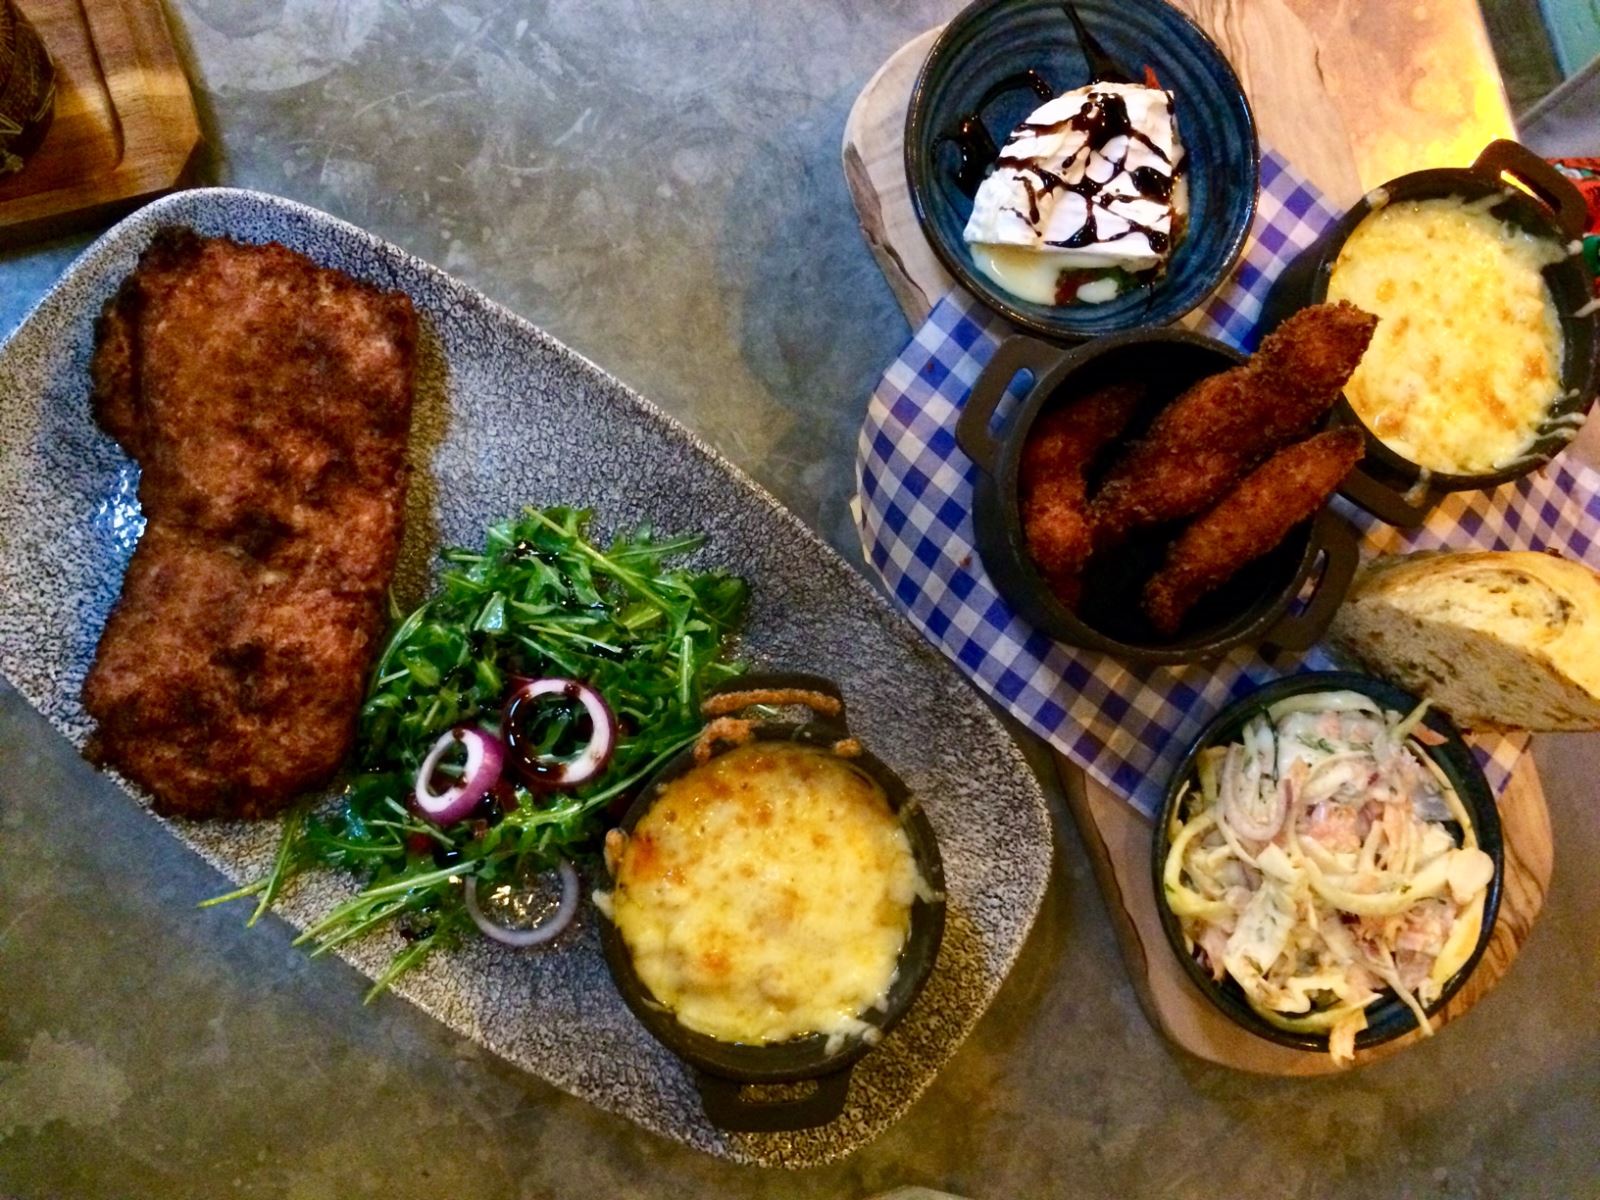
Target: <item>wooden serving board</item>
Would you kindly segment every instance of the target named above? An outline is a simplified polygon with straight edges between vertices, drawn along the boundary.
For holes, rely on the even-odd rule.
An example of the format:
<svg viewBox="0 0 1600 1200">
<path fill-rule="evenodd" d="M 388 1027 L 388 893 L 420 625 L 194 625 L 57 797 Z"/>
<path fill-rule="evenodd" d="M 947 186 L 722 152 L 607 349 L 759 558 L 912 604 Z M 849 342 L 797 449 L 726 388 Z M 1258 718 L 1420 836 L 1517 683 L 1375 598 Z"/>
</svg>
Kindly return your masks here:
<svg viewBox="0 0 1600 1200">
<path fill-rule="evenodd" d="M 16 0 L 52 56 L 57 70 L 56 115 L 43 141 L 18 174 L 0 178 L 0 245 L 56 233 L 139 203 L 178 186 L 201 140 L 193 97 L 179 60 L 160 0 Z"/>
<path fill-rule="evenodd" d="M 1319 1075 L 1339 1070 L 1326 1055 L 1297 1051 L 1253 1036 L 1232 1023 L 1206 1000 L 1175 959 L 1160 926 L 1150 868 L 1152 823 L 1061 755 L 1055 756 L 1064 789 L 1107 904 L 1132 982 L 1150 1021 L 1177 1046 L 1211 1062 L 1249 1071 L 1281 1075 Z M 1363 180 L 1336 105 L 1324 88 L 1320 61 L 1327 50 L 1281 0 L 1184 0 L 1181 4 L 1228 55 L 1249 94 L 1263 141 L 1285 155 L 1337 204 L 1345 207 L 1385 177 Z M 847 119 L 842 154 L 844 171 L 867 243 L 913 328 L 953 285 L 922 235 L 907 192 L 903 162 L 903 125 L 913 82 L 939 30 L 935 28 L 904 46 L 868 81 Z M 1549 819 L 1532 755 L 1524 755 L 1499 803 L 1506 849 L 1502 903 L 1488 951 L 1471 978 L 1435 1020 L 1436 1028 L 1462 1015 L 1504 975 L 1529 935 L 1548 891 L 1553 859 Z M 1356 1066 L 1383 1057 L 1419 1039 L 1420 1031 L 1356 1056 Z M 1488 137 L 1510 135 L 1509 116 Z M 1580 438 L 1573 452 L 1581 453 L 1600 439 Z M 1347 57 L 1352 47 L 1333 47 Z"/>
</svg>

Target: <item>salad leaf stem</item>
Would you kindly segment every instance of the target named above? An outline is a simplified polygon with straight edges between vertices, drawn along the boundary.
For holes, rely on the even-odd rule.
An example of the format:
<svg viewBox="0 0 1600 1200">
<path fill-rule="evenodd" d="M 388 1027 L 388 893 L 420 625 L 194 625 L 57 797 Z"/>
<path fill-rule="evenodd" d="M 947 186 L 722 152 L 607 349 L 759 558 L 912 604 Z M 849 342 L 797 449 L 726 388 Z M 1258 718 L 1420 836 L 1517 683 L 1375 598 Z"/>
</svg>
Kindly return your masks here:
<svg viewBox="0 0 1600 1200">
<path fill-rule="evenodd" d="M 364 996 L 363 1003 L 370 1005 L 379 995 L 390 987 L 396 978 L 415 967 L 445 940 L 453 939 L 457 931 L 441 924 L 434 932 L 418 939 L 395 957 Z"/>
<path fill-rule="evenodd" d="M 268 884 L 268 879 L 264 877 L 230 892 L 209 898 L 198 903 L 197 907 L 202 909 L 217 906 L 250 896 L 256 895 L 265 890 Z"/>
<path fill-rule="evenodd" d="M 293 869 L 296 840 L 304 823 L 304 809 L 297 807 L 285 815 L 283 832 L 273 866 L 267 878 L 258 903 L 250 918 L 246 922 L 246 928 L 253 927 L 270 908 Z"/>
</svg>

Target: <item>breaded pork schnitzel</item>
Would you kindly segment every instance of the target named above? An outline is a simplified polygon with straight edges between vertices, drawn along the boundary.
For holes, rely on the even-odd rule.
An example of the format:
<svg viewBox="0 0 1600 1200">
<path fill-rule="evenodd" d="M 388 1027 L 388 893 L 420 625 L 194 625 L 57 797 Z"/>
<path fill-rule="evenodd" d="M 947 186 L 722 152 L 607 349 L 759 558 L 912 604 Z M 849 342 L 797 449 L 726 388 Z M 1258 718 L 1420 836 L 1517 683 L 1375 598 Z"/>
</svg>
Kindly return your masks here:
<svg viewBox="0 0 1600 1200">
<path fill-rule="evenodd" d="M 1266 339 L 1247 363 L 1200 381 L 1166 407 L 1155 419 L 1145 437 L 1114 465 L 1091 504 L 1096 548 L 1114 546 L 1134 529 L 1194 515 L 1212 506 L 1254 465 L 1279 448 L 1310 432 L 1332 407 L 1341 388 L 1359 364 L 1378 320 L 1347 302 L 1309 307 L 1294 314 Z"/>
<path fill-rule="evenodd" d="M 86 709 L 100 723 L 92 752 L 150 791 L 160 811 L 195 817 L 268 815 L 331 777 L 350 747 L 366 678 L 382 632 L 384 596 L 394 570 L 402 526 L 417 325 L 409 298 L 370 287 L 278 245 L 252 246 L 169 229 L 158 235 L 102 315 L 92 367 L 94 414 L 141 466 L 140 499 L 147 522 L 83 690 Z"/>
</svg>

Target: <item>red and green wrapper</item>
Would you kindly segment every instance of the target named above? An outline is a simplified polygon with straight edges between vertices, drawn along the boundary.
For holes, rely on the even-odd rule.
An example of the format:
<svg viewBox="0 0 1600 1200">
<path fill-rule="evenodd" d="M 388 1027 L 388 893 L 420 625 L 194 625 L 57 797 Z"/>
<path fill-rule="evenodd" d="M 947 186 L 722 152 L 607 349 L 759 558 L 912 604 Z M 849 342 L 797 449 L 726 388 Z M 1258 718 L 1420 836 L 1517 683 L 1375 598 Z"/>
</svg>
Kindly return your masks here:
<svg viewBox="0 0 1600 1200">
<path fill-rule="evenodd" d="M 1583 241 L 1583 258 L 1590 275 L 1595 281 L 1596 291 L 1600 294 L 1600 157 L 1569 157 L 1552 159 L 1553 165 L 1575 185 L 1584 198 L 1588 214 L 1587 231 Z"/>
</svg>

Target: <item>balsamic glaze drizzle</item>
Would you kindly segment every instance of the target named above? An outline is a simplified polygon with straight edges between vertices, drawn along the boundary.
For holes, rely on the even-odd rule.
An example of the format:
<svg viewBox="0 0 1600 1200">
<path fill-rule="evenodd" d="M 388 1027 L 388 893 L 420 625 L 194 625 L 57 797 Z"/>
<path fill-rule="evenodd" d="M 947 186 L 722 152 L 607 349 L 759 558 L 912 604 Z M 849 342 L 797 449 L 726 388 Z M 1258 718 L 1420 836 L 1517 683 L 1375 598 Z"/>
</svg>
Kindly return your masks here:
<svg viewBox="0 0 1600 1200">
<path fill-rule="evenodd" d="M 1013 209 L 1033 226 L 1039 222 L 1039 199 L 1057 190 L 1075 193 L 1085 198 L 1086 222 L 1068 239 L 1047 241 L 1046 245 L 1071 249 L 1086 247 L 1099 241 L 1095 198 L 1104 185 L 1088 177 L 1087 168 L 1075 183 L 1022 157 L 1002 155 L 982 121 L 983 110 L 1000 95 L 1026 87 L 1046 101 L 1056 93 L 1036 70 L 1031 69 L 1000 81 L 983 96 L 975 110 L 961 119 L 954 132 L 943 135 L 937 142 L 957 145 L 961 160 L 953 178 L 964 195 L 974 196 L 992 164 L 995 169 L 1006 167 L 1022 173 L 1029 212 Z M 1071 129 L 1085 134 L 1089 161 L 1119 136 L 1138 141 L 1170 167 L 1170 158 L 1144 134 L 1132 127 L 1124 99 L 1119 95 L 1090 90 L 1086 107 L 1064 121 L 1051 123 L 1022 122 L 1012 136 L 1046 136 Z M 1132 171 L 1129 178 L 1140 195 L 1163 202 L 1170 198 L 1175 176 L 1184 166 L 1180 163 L 1166 173 L 1148 164 Z M 1147 236 L 1152 253 L 1164 254 L 1170 246 L 1170 234 L 1114 213 L 1130 228 Z"/>
<path fill-rule="evenodd" d="M 936 140 L 935 149 L 946 143 L 955 144 L 961 157 L 955 176 L 957 187 L 969 198 L 975 196 L 980 184 L 999 155 L 999 150 L 984 124 L 982 117 L 987 107 L 1002 96 L 1023 89 L 1031 90 L 1043 103 L 1054 97 L 1054 89 L 1037 70 L 1030 68 L 1001 80 L 986 91 L 972 111 L 961 119 L 954 131 L 942 135 Z"/>
</svg>

